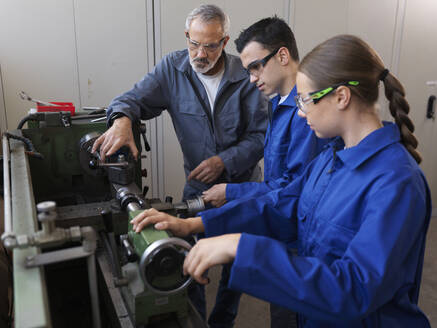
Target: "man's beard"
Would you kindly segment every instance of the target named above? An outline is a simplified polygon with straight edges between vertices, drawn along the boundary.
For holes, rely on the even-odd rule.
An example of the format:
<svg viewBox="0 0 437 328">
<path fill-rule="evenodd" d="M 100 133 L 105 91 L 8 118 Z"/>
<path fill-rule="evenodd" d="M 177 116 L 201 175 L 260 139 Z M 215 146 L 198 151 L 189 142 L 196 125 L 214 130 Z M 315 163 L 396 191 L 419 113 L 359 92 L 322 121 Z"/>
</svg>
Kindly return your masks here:
<svg viewBox="0 0 437 328">
<path fill-rule="evenodd" d="M 220 58 L 222 54 L 222 50 L 219 56 L 217 56 L 215 60 L 211 61 L 206 58 L 195 58 L 193 59 L 190 55 L 189 57 L 190 63 L 194 71 L 198 73 L 204 74 L 206 73 L 214 67 Z M 198 63 L 201 63 L 200 67 L 199 68 Z"/>
</svg>

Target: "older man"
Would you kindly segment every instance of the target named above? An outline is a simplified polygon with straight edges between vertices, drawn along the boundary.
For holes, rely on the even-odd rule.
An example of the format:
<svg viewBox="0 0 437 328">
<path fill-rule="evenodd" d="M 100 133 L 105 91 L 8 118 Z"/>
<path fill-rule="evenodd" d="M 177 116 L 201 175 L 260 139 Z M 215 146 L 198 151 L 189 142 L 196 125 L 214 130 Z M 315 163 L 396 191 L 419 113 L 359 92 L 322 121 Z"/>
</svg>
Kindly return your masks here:
<svg viewBox="0 0 437 328">
<path fill-rule="evenodd" d="M 256 163 L 263 157 L 264 134 L 267 124 L 267 100 L 249 80 L 249 76 L 242 66 L 240 58 L 225 53 L 224 49 L 229 39 L 229 19 L 220 8 L 213 5 L 203 5 L 191 11 L 186 20 L 185 33 L 188 49 L 171 53 L 165 56 L 152 72 L 148 74 L 129 91 L 113 100 L 108 109 L 108 124 L 111 128 L 94 143 L 93 152 L 99 148 L 103 159 L 124 145 L 128 145 L 135 157 L 138 153 L 132 135 L 131 124 L 140 119 L 150 119 L 159 115 L 166 109 L 170 115 L 184 156 L 184 167 L 187 180 L 183 196 L 186 199 L 199 195 L 214 184 L 255 180 L 260 173 Z M 239 294 L 227 289 L 228 268 L 224 267 L 215 307 L 209 321 L 210 327 L 231 327 L 237 313 Z M 197 307 L 200 313 L 205 315 L 205 305 L 200 302 Z"/>
</svg>

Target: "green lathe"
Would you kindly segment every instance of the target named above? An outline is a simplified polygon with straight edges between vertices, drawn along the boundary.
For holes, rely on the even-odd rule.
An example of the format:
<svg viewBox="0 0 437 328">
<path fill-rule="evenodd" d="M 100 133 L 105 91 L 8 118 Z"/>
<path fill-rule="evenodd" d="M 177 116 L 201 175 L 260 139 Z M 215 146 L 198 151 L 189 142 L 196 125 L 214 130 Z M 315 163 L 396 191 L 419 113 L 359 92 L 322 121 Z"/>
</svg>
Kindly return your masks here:
<svg viewBox="0 0 437 328">
<path fill-rule="evenodd" d="M 147 188 L 142 192 L 141 179 L 146 173 L 124 148 L 102 163 L 99 154 L 90 154 L 91 147 L 96 138 L 106 130 L 106 123 L 91 122 L 96 116 L 80 114 L 73 116 L 65 112 L 31 114 L 20 123 L 20 129 L 3 134 L 3 159 L 5 218 L 5 232 L 2 236 L 2 242 L 13 254 L 15 327 L 206 327 L 187 297 L 187 287 L 191 282 L 191 277 L 182 275 L 183 260 L 192 245 L 187 241 L 150 227 L 139 233 L 133 232 L 128 222 L 142 210 L 152 207 L 173 215 L 193 215 L 204 208 L 201 198 L 173 204 L 169 197 L 164 201 L 144 198 Z M 144 137 L 144 144 L 148 146 L 144 126 L 134 126 L 133 130 L 138 149 L 141 149 L 140 135 Z M 29 124 L 27 129 L 21 128 L 25 123 Z"/>
</svg>

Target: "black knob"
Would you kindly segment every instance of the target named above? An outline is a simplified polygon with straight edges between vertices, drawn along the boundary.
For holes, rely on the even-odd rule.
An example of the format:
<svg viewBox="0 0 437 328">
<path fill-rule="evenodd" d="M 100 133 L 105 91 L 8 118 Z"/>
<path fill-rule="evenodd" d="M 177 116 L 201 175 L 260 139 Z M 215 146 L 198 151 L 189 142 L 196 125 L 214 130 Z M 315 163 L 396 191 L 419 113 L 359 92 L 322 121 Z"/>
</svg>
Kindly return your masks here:
<svg viewBox="0 0 437 328">
<path fill-rule="evenodd" d="M 172 203 L 173 201 L 173 197 L 170 196 L 166 196 L 165 199 L 165 203 Z"/>
<path fill-rule="evenodd" d="M 93 159 L 89 161 L 89 168 L 92 169 L 97 169 L 98 167 L 98 161 L 95 159 Z"/>
</svg>

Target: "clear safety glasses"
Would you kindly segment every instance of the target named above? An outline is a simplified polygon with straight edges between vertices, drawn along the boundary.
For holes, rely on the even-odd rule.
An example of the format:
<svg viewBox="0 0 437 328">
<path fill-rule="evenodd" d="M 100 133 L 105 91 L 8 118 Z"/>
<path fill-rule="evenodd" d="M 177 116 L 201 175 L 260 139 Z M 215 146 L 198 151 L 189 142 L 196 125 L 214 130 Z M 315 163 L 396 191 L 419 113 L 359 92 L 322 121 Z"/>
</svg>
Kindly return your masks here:
<svg viewBox="0 0 437 328">
<path fill-rule="evenodd" d="M 198 50 L 202 47 L 206 52 L 211 53 L 217 51 L 222 44 L 226 37 L 226 36 L 221 39 L 216 43 L 203 44 L 191 39 L 188 32 L 186 32 L 186 37 L 188 41 L 188 48 L 193 51 L 197 51 Z"/>
</svg>

